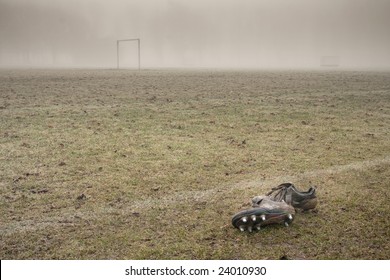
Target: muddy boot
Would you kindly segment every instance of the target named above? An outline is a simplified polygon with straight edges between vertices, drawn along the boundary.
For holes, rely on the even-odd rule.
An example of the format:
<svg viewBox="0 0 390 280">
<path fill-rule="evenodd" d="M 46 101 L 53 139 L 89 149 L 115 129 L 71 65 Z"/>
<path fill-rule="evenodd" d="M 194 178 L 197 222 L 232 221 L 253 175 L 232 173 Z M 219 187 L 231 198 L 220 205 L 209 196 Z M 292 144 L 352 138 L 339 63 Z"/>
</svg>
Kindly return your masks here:
<svg viewBox="0 0 390 280">
<path fill-rule="evenodd" d="M 278 201 L 284 201 L 295 208 L 301 209 L 304 211 L 310 210 L 315 208 L 317 204 L 316 190 L 314 187 L 310 187 L 308 190 L 303 192 L 296 189 L 294 185 L 290 183 L 284 183 L 272 189 L 267 195 L 271 200 Z"/>
<path fill-rule="evenodd" d="M 241 231 L 247 231 L 251 232 L 254 230 L 260 230 L 263 226 L 271 224 L 283 224 L 287 226 L 292 222 L 295 214 L 294 208 L 284 202 L 273 201 L 267 197 L 255 197 L 257 198 L 256 202 L 253 202 L 252 208 L 241 211 L 237 213 L 233 216 L 232 221 L 233 226 L 237 228 Z"/>
</svg>

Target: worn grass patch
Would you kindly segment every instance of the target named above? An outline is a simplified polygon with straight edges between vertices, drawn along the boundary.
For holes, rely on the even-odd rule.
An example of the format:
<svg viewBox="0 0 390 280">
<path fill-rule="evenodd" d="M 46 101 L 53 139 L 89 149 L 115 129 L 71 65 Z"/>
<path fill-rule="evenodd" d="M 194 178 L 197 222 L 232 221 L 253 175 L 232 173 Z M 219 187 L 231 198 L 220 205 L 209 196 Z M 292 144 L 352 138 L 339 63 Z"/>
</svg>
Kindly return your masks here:
<svg viewBox="0 0 390 280">
<path fill-rule="evenodd" d="M 1 246 L 0 255 L 2 259 L 275 259 L 285 256 L 292 259 L 389 259 L 389 251 L 388 191 L 390 175 L 390 148 L 389 133 L 390 113 L 390 73 L 372 72 L 331 72 L 181 71 L 39 70 L 2 71 L 0 75 L 0 176 Z M 271 226 L 258 233 L 242 234 L 230 225 L 231 216 L 237 211 L 247 207 L 252 196 L 265 193 L 269 188 L 289 180 L 301 188 L 317 184 L 319 200 L 318 213 L 300 213 L 290 228 Z"/>
</svg>

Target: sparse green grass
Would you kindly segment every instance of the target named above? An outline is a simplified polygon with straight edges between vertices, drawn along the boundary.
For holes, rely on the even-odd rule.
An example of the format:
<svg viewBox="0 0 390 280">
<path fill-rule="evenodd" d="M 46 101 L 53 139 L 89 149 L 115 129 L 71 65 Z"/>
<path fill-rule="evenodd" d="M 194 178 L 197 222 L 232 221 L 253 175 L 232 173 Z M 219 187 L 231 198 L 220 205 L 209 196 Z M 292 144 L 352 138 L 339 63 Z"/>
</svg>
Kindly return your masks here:
<svg viewBox="0 0 390 280">
<path fill-rule="evenodd" d="M 0 70 L 0 247 L 0 259 L 277 259 L 284 255 L 292 259 L 390 259 L 389 189 L 390 175 L 390 73 L 373 72 L 213 71 L 183 71 L 47 70 Z M 319 205 L 317 213 L 298 213 L 291 227 L 270 226 L 257 233 L 243 234 L 230 225 L 231 215 L 248 206 L 251 196 L 262 194 L 287 180 L 304 189 L 310 184 L 318 186 Z"/>
</svg>

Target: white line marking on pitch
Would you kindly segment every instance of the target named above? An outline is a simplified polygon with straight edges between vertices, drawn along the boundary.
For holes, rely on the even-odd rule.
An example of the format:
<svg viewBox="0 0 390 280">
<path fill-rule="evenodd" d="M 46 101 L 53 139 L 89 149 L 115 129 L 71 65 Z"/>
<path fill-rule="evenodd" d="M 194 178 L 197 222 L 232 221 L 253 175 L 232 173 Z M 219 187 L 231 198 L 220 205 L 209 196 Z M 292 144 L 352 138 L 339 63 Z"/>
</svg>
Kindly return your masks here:
<svg viewBox="0 0 390 280">
<path fill-rule="evenodd" d="M 239 182 L 239 183 L 215 187 L 207 190 L 189 191 L 182 191 L 174 194 L 161 197 L 157 200 L 153 197 L 146 199 L 131 202 L 129 207 L 118 209 L 113 207 L 111 208 L 103 207 L 94 211 L 76 210 L 78 211 L 64 211 L 62 215 L 49 216 L 38 219 L 33 219 L 15 222 L 7 224 L 3 224 L 0 230 L 0 235 L 8 235 L 19 232 L 32 231 L 46 228 L 59 227 L 63 225 L 63 220 L 74 221 L 66 224 L 72 224 L 77 223 L 76 216 L 84 220 L 94 220 L 101 219 L 102 215 L 114 214 L 125 215 L 144 209 L 148 209 L 153 206 L 168 207 L 179 204 L 191 204 L 194 202 L 206 201 L 221 192 L 228 192 L 231 190 L 241 190 L 255 188 L 259 191 L 266 186 L 270 187 L 283 182 L 291 182 L 299 178 L 307 178 L 324 176 L 357 170 L 358 171 L 386 164 L 390 164 L 390 155 L 386 157 L 363 161 L 355 162 L 348 164 L 335 166 L 328 168 L 305 172 L 297 175 L 278 176 L 270 179 L 258 179 Z"/>
</svg>

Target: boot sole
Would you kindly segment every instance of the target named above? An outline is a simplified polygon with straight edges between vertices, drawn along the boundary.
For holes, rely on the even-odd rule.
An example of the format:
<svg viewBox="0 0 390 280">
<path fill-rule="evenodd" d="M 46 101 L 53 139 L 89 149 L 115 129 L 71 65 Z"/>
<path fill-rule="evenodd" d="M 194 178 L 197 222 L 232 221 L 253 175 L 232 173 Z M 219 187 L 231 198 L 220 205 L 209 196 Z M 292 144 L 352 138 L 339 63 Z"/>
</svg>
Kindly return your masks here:
<svg viewBox="0 0 390 280">
<path fill-rule="evenodd" d="M 255 208 L 244 210 L 239 212 L 233 216 L 232 221 L 233 226 L 237 228 L 241 231 L 246 231 L 251 232 L 254 230 L 260 230 L 262 226 L 273 224 L 283 224 L 288 227 L 293 221 L 294 215 L 281 209 L 270 209 L 259 207 L 260 208 Z"/>
</svg>

